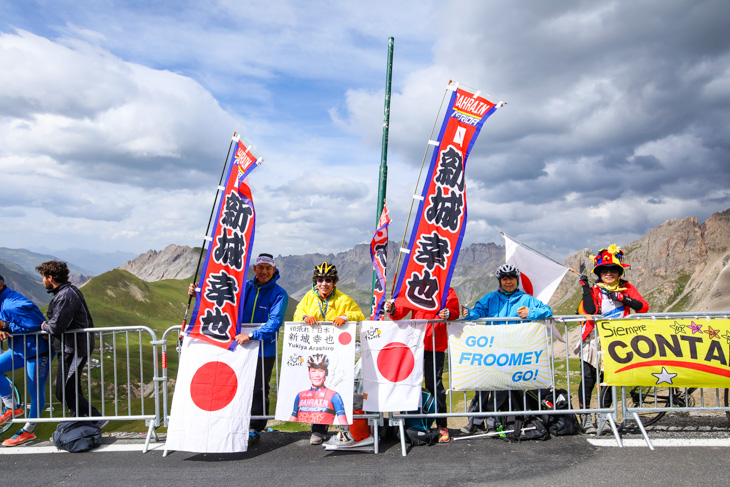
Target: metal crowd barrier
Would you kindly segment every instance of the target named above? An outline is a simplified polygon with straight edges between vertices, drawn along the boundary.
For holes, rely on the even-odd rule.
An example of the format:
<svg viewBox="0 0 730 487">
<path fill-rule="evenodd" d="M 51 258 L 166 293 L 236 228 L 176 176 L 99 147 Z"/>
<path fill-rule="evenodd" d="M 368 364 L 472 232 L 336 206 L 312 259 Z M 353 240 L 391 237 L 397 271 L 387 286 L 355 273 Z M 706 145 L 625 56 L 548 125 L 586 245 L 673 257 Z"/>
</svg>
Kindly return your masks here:
<svg viewBox="0 0 730 487">
<path fill-rule="evenodd" d="M 725 413 L 730 421 L 730 398 L 729 389 L 718 388 L 672 387 L 625 387 L 613 387 L 614 403 L 619 396 L 621 407 L 620 413 L 622 417 L 621 426 L 625 426 L 628 420 L 632 419 L 637 424 L 648 447 L 653 450 L 653 445 L 645 427 L 645 423 L 653 424 L 667 414 L 674 413 Z M 725 319 L 730 318 L 730 312 L 692 312 L 670 313 L 659 313 L 631 314 L 623 319 L 705 319 L 710 320 L 714 318 Z M 599 425 L 598 434 L 600 434 L 602 425 Z"/>
<path fill-rule="evenodd" d="M 56 423 L 66 421 L 100 421 L 143 420 L 148 427 L 143 453 L 147 452 L 152 435 L 158 441 L 155 429 L 160 426 L 161 410 L 159 398 L 158 352 L 157 347 L 159 343 L 153 330 L 143 326 L 78 329 L 70 331 L 61 336 L 61 346 L 65 347 L 67 341 L 74 339 L 82 348 L 74 353 L 74 363 L 79 365 L 85 354 L 86 360 L 82 375 L 74 385 L 74 394 L 78 395 L 79 389 L 89 402 L 89 409 L 73 413 L 65 406 L 67 398 L 65 389 L 60 390 L 60 397 L 56 397 L 55 382 L 59 372 L 63 378 L 69 375 L 64 362 L 60 361 L 50 345 L 48 352 L 30 358 L 25 349 L 22 364 L 16 364 L 14 358 L 11 362 L 12 370 L 5 375 L 12 381 L 26 412 L 23 416 L 14 416 L 9 422 L 16 423 Z M 29 418 L 31 395 L 27 381 L 28 361 L 34 361 L 33 366 L 38 374 L 38 362 L 48 361 L 50 368 L 45 384 L 36 383 L 35 396 L 40 395 L 42 386 L 46 396 L 45 406 L 39 418 Z M 37 345 L 52 338 L 45 332 L 26 334 L 33 337 Z M 92 407 L 97 409 L 101 416 L 93 416 Z M 14 334 L 13 339 L 22 339 L 22 334 Z M 92 335 L 96 346 L 92 352 Z M 117 347 L 123 347 L 121 353 Z M 152 361 L 146 365 L 145 360 Z M 83 334 L 82 338 L 74 337 Z"/>
<path fill-rule="evenodd" d="M 618 405 L 614 399 L 611 406 L 600 407 L 600 403 L 595 407 L 580 408 L 573 405 L 572 400 L 577 400 L 578 388 L 570 384 L 571 372 L 579 371 L 583 377 L 583 360 L 580 361 L 580 368 L 576 369 L 570 365 L 571 351 L 567 342 L 568 332 L 568 324 L 572 322 L 581 323 L 591 318 L 582 315 L 555 317 L 544 321 L 547 330 L 552 384 L 550 390 L 554 397 L 556 389 L 565 389 L 571 399 L 571 407 L 567 409 L 557 409 L 555 404 L 548 408 L 538 399 L 538 409 L 529 409 L 525 406 L 520 407 L 512 401 L 513 393 L 507 392 L 507 407 L 498 411 L 496 394 L 492 394 L 491 404 L 484 404 L 480 391 L 472 392 L 478 399 L 478 410 L 468 411 L 468 391 L 460 392 L 447 389 L 448 401 L 448 411 L 438 411 L 438 405 L 436 401 L 436 411 L 430 414 L 398 413 L 390 413 L 390 424 L 399 428 L 401 442 L 402 456 L 406 455 L 407 451 L 404 421 L 409 418 L 441 418 L 468 417 L 482 419 L 487 423 L 487 418 L 514 416 L 567 414 L 593 414 L 607 418 L 617 442 L 622 446 L 622 440 L 614 419 L 617 417 Z M 509 321 L 511 323 L 530 322 L 535 320 L 522 320 L 518 318 L 481 318 L 467 323 L 493 327 L 492 323 Z M 564 359 L 566 383 L 555 383 L 555 358 Z M 464 410 L 458 411 L 454 406 L 454 394 L 463 394 Z M 453 383 L 451 374 L 449 349 L 447 349 L 445 360 L 445 370 L 448 366 L 449 384 Z M 522 404 L 527 405 L 527 391 L 518 391 L 517 394 L 522 394 Z M 444 322 L 443 320 L 415 320 L 428 323 Z M 436 374 L 435 365 L 432 371 L 424 370 L 424 374 Z M 583 343 L 581 342 L 578 358 L 582 355 Z M 435 336 L 432 349 L 435 348 Z M 598 332 L 594 328 L 593 335 Z M 598 396 L 600 400 L 600 384 Z"/>
<path fill-rule="evenodd" d="M 172 354 L 178 361 L 180 357 L 178 345 L 181 325 L 169 327 L 163 334 L 160 342 L 162 355 L 162 392 L 163 400 L 162 417 L 164 426 L 167 427 L 168 425 L 171 406 L 168 399 L 172 397 L 173 390 L 168 379 L 168 367 L 170 356 L 168 352 L 168 343 L 171 336 L 174 338 L 174 348 L 178 353 Z M 353 414 L 353 419 L 367 419 L 373 430 L 374 442 L 374 454 L 379 453 L 379 431 L 378 426 L 382 426 L 384 422 L 382 413 Z M 271 386 L 273 391 L 278 391 L 279 387 L 279 365 L 280 361 L 279 354 L 279 348 L 277 345 L 275 364 L 272 373 L 272 379 L 276 384 Z M 265 323 L 253 323 L 251 324 L 241 324 L 242 330 L 253 331 Z M 274 414 L 266 415 L 252 415 L 250 420 L 271 420 L 275 419 Z M 262 379 L 262 395 L 263 401 L 266 401 L 266 385 Z M 319 322 L 324 326 L 331 325 L 331 322 Z M 262 410 L 266 411 L 265 402 L 262 406 Z M 277 342 L 279 339 L 279 333 L 277 333 Z M 274 410 L 273 403 L 271 409 Z M 261 370 L 263 375 L 263 366 Z"/>
</svg>

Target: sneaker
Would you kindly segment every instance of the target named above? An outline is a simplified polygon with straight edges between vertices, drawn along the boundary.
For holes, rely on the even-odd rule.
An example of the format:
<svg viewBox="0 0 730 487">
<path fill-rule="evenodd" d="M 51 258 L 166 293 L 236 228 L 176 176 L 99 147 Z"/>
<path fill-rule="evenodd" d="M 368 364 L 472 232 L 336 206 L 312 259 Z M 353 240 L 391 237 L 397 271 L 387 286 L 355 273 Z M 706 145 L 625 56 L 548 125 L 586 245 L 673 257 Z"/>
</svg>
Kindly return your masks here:
<svg viewBox="0 0 730 487">
<path fill-rule="evenodd" d="M 251 429 L 249 433 L 248 445 L 251 446 L 257 443 L 260 439 L 260 434 L 258 431 Z"/>
<path fill-rule="evenodd" d="M 448 429 L 444 427 L 439 428 L 439 430 L 440 434 L 438 440 L 439 443 L 446 443 L 450 441 L 450 437 Z"/>
<path fill-rule="evenodd" d="M 13 416 L 17 417 L 22 415 L 24 411 L 22 407 L 18 407 L 15 411 L 6 407 L 3 407 L 3 411 L 0 417 L 0 424 L 6 423 L 11 420 Z"/>
<path fill-rule="evenodd" d="M 349 446 L 355 443 L 354 439 L 351 435 L 349 431 L 340 431 L 335 435 L 331 437 L 326 444 L 329 445 L 334 445 L 338 447 L 342 447 Z"/>
<path fill-rule="evenodd" d="M 590 414 L 582 414 L 581 417 L 581 424 L 583 433 L 588 434 L 595 434 L 597 430 L 596 429 L 592 421 Z"/>
<path fill-rule="evenodd" d="M 483 430 L 485 429 L 483 425 L 483 423 L 477 424 L 469 422 L 463 427 L 459 430 L 464 434 L 469 435 L 476 433 L 479 430 Z"/>
<path fill-rule="evenodd" d="M 10 438 L 3 441 L 2 446 L 6 447 L 10 447 L 17 446 L 26 442 L 36 439 L 36 434 L 27 432 L 23 429 L 20 429 L 15 435 Z"/>
<path fill-rule="evenodd" d="M 312 434 L 310 437 L 310 445 L 320 445 L 324 442 L 324 438 L 323 437 L 316 434 Z"/>
</svg>

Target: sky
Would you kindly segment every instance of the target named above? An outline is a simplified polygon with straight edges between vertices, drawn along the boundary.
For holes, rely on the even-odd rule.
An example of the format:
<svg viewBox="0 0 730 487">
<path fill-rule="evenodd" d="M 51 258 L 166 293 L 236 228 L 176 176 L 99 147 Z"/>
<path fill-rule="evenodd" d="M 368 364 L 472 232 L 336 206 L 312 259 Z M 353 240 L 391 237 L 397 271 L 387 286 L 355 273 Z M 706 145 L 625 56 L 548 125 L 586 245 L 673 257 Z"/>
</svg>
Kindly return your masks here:
<svg viewBox="0 0 730 487">
<path fill-rule="evenodd" d="M 390 239 L 401 241 L 425 152 L 449 80 L 458 81 L 505 105 L 487 120 L 466 164 L 468 221 L 464 244 L 502 241 L 499 229 L 560 261 L 579 249 L 629 243 L 668 219 L 695 216 L 701 222 L 730 205 L 730 11 L 724 1 L 412 1 L 394 2 L 288 1 L 106 1 L 0 0 L 0 246 L 31 249 L 145 252 L 172 244 L 201 246 L 231 137 L 236 130 L 264 160 L 249 178 L 258 217 L 254 251 L 286 255 L 342 251 L 370 241 L 375 230 L 388 38 L 395 37 L 389 134 L 387 204 L 391 216 Z"/>
</svg>

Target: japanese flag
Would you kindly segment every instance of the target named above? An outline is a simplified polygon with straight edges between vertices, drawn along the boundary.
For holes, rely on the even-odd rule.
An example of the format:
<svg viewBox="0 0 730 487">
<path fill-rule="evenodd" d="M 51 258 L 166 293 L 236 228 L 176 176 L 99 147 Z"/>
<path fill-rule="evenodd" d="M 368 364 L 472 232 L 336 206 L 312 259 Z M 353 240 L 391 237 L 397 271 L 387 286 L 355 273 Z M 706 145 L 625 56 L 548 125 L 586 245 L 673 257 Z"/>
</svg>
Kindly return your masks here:
<svg viewBox="0 0 730 487">
<path fill-rule="evenodd" d="M 502 232 L 505 242 L 506 263 L 516 266 L 520 272 L 520 289 L 546 304 L 547 304 L 569 268 L 558 263 L 534 250 L 519 243 Z"/>
<path fill-rule="evenodd" d="M 420 406 L 423 372 L 424 338 L 427 323 L 416 323 L 410 320 L 393 322 L 387 321 L 362 322 L 360 334 L 362 350 L 364 409 L 368 411 L 384 412 L 417 410 Z"/>
<path fill-rule="evenodd" d="M 258 350 L 258 342 L 249 342 L 230 351 L 191 337 L 185 337 L 182 349 L 167 435 L 166 450 L 186 451 L 204 453 L 245 452 L 247 448 L 253 388 Z"/>
</svg>

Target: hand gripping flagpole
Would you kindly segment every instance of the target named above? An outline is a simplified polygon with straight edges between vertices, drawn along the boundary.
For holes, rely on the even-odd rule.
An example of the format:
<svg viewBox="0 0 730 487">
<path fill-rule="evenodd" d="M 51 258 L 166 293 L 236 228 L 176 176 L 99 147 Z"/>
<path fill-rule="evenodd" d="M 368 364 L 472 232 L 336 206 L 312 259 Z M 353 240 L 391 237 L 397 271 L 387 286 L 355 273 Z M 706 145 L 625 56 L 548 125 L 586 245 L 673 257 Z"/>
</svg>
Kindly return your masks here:
<svg viewBox="0 0 730 487">
<path fill-rule="evenodd" d="M 197 281 L 197 280 L 203 258 L 205 254 L 206 247 L 206 242 L 210 241 L 210 237 L 208 236 L 217 205 L 221 190 L 223 190 L 222 182 L 226 171 L 227 165 L 229 161 L 230 151 L 235 141 L 236 144 L 240 139 L 240 137 L 235 130 L 231 139 L 221 175 L 212 207 L 208 223 L 196 268 L 193 278 L 193 286 Z M 179 336 L 178 351 L 180 351 L 180 347 L 183 335 L 186 327 L 193 296 L 189 295 L 183 319 Z"/>
</svg>

